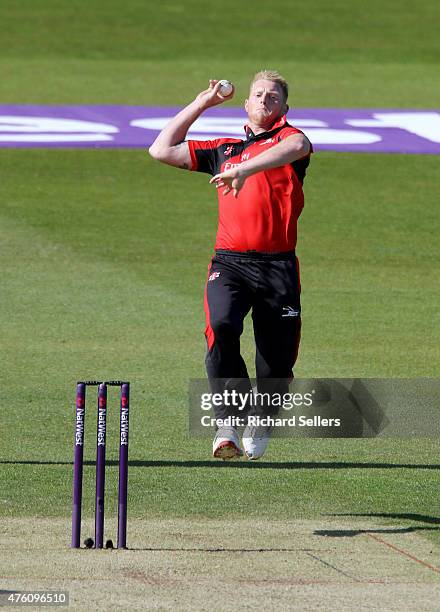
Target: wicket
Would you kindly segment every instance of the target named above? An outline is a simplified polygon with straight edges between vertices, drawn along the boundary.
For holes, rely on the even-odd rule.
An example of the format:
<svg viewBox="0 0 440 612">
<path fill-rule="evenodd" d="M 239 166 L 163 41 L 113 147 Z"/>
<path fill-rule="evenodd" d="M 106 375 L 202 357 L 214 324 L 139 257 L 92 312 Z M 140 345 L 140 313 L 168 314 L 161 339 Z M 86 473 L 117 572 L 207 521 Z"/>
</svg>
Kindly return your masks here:
<svg viewBox="0 0 440 612">
<path fill-rule="evenodd" d="M 119 470 L 118 505 L 118 521 L 117 548 L 126 548 L 127 530 L 128 457 L 129 421 L 129 395 L 130 383 L 121 381 L 81 381 L 77 383 L 76 398 L 76 411 L 74 453 L 73 497 L 72 524 L 72 533 L 71 548 L 80 548 L 83 470 L 83 459 L 85 428 L 86 386 L 98 386 L 97 448 L 96 463 L 95 527 L 95 548 L 103 548 L 104 528 L 104 509 L 106 452 L 107 386 L 119 386 L 121 390 L 120 401 Z"/>
</svg>

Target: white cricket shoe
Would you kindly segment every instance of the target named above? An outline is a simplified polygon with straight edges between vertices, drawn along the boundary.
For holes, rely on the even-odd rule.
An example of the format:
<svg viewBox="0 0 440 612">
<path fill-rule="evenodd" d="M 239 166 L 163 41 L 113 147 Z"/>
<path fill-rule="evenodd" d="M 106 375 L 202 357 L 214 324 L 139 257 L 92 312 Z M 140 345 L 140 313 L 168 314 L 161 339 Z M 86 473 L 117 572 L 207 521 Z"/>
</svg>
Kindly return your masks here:
<svg viewBox="0 0 440 612">
<path fill-rule="evenodd" d="M 248 459 L 253 460 L 257 460 L 263 456 L 267 448 L 270 438 L 271 430 L 271 426 L 253 426 L 247 425 L 243 433 L 242 442 L 245 453 Z"/>
<path fill-rule="evenodd" d="M 239 438 L 236 429 L 232 427 L 222 427 L 217 430 L 213 443 L 213 457 L 225 460 L 229 460 L 243 455 L 240 445 Z"/>
</svg>

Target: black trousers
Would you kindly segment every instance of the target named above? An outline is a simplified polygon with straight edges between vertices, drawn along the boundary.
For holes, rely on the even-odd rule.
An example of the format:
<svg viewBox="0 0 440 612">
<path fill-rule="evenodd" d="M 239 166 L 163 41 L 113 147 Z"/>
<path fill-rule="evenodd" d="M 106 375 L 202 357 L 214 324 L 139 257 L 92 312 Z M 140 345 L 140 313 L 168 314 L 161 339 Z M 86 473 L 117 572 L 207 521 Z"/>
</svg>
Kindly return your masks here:
<svg viewBox="0 0 440 612">
<path fill-rule="evenodd" d="M 251 392 L 251 384 L 246 365 L 240 353 L 240 337 L 243 331 L 244 319 L 251 309 L 256 350 L 255 364 L 258 393 L 263 394 L 286 394 L 293 375 L 293 367 L 297 358 L 301 329 L 300 284 L 298 262 L 294 252 L 271 254 L 250 252 L 240 253 L 228 251 L 217 251 L 209 267 L 205 293 L 206 335 L 208 347 L 206 358 L 206 368 L 212 393 L 222 393 L 226 390 L 245 394 Z M 238 411 L 236 407 L 223 403 L 215 407 L 215 416 L 222 419 L 228 416 L 243 416 L 251 407 Z M 266 402 L 258 409 L 262 414 L 275 415 L 279 409 L 279 403 Z"/>
</svg>

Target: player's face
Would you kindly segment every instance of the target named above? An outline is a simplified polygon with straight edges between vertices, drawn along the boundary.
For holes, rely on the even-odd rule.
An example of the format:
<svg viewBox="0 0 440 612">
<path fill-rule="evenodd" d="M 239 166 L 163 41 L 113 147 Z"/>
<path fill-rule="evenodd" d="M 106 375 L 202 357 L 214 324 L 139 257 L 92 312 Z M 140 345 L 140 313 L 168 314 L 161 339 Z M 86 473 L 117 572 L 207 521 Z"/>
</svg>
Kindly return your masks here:
<svg viewBox="0 0 440 612">
<path fill-rule="evenodd" d="M 253 83 L 250 92 L 249 97 L 245 102 L 245 109 L 248 114 L 250 120 L 254 125 L 264 127 L 269 127 L 279 118 L 287 112 L 287 107 L 282 90 L 279 84 L 268 80 L 259 80 Z"/>
</svg>

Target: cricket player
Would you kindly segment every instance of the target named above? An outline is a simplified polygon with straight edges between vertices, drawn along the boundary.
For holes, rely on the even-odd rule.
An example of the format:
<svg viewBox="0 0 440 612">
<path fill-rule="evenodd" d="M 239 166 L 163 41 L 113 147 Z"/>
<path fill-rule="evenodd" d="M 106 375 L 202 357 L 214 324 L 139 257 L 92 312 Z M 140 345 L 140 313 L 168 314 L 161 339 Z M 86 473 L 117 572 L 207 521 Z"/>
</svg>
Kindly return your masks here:
<svg viewBox="0 0 440 612">
<path fill-rule="evenodd" d="M 244 107 L 248 116 L 243 139 L 221 138 L 206 141 L 186 140 L 188 129 L 205 110 L 231 99 L 235 91 L 225 97 L 220 94 L 221 83 L 215 80 L 165 126 L 149 150 L 154 159 L 179 168 L 211 174 L 210 183 L 217 188 L 219 213 L 215 252 L 209 266 L 205 293 L 206 335 L 207 345 L 206 368 L 212 393 L 236 392 L 253 394 L 246 365 L 240 353 L 240 340 L 245 316 L 252 311 L 256 353 L 255 363 L 258 393 L 273 397 L 287 392 L 292 377 L 300 340 L 301 318 L 299 266 L 295 251 L 297 236 L 297 221 L 304 205 L 303 182 L 313 147 L 304 134 L 286 121 L 288 85 L 278 71 L 264 70 L 254 75 Z M 213 443 L 213 456 L 224 460 L 243 456 L 236 426 L 218 426 Z M 258 459 L 265 453 L 272 428 L 267 425 L 249 425 L 249 419 L 241 440 L 248 459 Z M 238 406 L 232 406 L 228 403 L 215 408 L 217 423 L 228 422 L 228 417 L 243 416 Z M 279 403 L 268 402 L 259 406 L 247 407 L 245 413 L 275 416 L 279 409 Z"/>
</svg>

